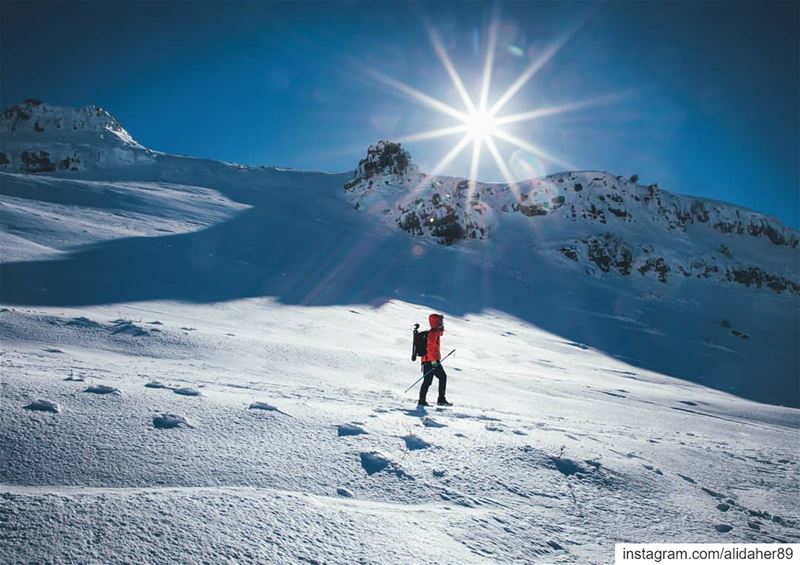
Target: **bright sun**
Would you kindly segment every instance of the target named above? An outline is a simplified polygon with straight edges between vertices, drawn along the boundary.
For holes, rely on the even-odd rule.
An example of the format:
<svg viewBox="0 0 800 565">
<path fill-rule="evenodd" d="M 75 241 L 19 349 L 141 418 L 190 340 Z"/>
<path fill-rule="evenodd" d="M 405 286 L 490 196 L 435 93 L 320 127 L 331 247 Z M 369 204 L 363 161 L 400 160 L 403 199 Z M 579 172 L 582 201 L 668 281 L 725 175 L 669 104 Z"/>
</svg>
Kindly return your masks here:
<svg viewBox="0 0 800 565">
<path fill-rule="evenodd" d="M 469 115 L 465 122 L 467 127 L 467 133 L 475 140 L 479 140 L 483 141 L 488 137 L 493 134 L 497 127 L 496 122 L 492 115 L 485 111 L 475 111 Z"/>
<path fill-rule="evenodd" d="M 464 105 L 464 110 L 457 109 L 402 82 L 373 69 L 366 71 L 376 80 L 439 112 L 457 120 L 459 125 L 413 134 L 396 140 L 402 142 L 419 141 L 460 134 L 461 138 L 430 171 L 429 176 L 440 174 L 471 142 L 472 146 L 472 157 L 469 174 L 470 188 L 474 189 L 483 147 L 487 149 L 492 156 L 505 181 L 516 191 L 516 182 L 497 146 L 497 139 L 566 169 L 575 169 L 575 166 L 554 156 L 527 140 L 516 137 L 502 127 L 514 123 L 531 120 L 609 102 L 618 97 L 614 95 L 536 109 L 522 113 L 502 117 L 497 115 L 520 90 L 557 52 L 564 43 L 563 39 L 555 43 L 528 66 L 522 74 L 489 106 L 489 96 L 499 24 L 498 18 L 494 17 L 488 28 L 486 57 L 483 70 L 483 78 L 478 97 L 470 96 L 435 30 L 428 25 L 428 32 L 435 51 L 448 74 Z"/>
</svg>

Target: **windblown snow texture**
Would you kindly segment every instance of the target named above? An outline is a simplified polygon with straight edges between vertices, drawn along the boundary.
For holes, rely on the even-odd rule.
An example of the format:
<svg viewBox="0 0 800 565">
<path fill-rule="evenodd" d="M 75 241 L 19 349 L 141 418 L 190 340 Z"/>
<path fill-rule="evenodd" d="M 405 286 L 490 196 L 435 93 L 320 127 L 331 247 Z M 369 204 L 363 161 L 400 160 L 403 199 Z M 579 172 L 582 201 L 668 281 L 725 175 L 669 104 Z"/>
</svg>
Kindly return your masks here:
<svg viewBox="0 0 800 565">
<path fill-rule="evenodd" d="M 399 145 L 384 142 L 371 148 L 354 176 L 251 167 L 164 154 L 144 148 L 102 108 L 67 109 L 32 101 L 6 109 L 0 129 L 0 344 L 0 556 L 12 562 L 407 562 L 440 563 L 606 562 L 618 541 L 798 542 L 798 357 L 797 232 L 749 210 L 675 195 L 599 172 L 571 172 L 510 186 L 479 184 L 471 194 L 460 179 L 425 177 Z M 432 309 L 448 317 L 444 345 L 459 351 L 447 361 L 449 409 L 415 409 L 417 390 L 401 393 L 420 373 L 409 357 L 412 323 L 424 323 Z"/>
</svg>

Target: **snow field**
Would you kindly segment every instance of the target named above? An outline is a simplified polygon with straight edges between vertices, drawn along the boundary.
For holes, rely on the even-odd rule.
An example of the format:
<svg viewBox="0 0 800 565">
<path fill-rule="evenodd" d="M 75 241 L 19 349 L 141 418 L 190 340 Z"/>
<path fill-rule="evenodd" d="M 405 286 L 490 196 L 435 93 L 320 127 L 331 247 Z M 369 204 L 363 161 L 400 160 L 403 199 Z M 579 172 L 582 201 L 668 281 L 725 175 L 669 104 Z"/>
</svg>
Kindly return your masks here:
<svg viewBox="0 0 800 565">
<path fill-rule="evenodd" d="M 423 321 L 428 310 L 396 301 L 379 308 L 294 308 L 263 299 L 204 306 L 163 302 L 71 309 L 10 309 L 0 313 L 3 344 L 0 410 L 2 504 L 7 518 L 0 553 L 21 560 L 123 561 L 142 554 L 153 560 L 392 562 L 578 562 L 611 560 L 614 541 L 797 541 L 800 534 L 797 510 L 796 411 L 757 403 L 640 370 L 497 313 L 447 318 L 443 346 L 458 348 L 447 368 L 453 408 L 417 410 L 416 390 L 401 393 L 419 374 L 410 357 L 410 323 Z M 59 414 L 24 409 L 38 398 L 59 404 Z M 113 332 L 119 318 L 147 330 L 146 334 Z M 525 364 L 503 361 L 518 346 L 534 361 Z M 91 385 L 117 388 L 122 394 L 85 393 Z M 363 351 L 361 331 L 373 336 L 371 351 Z M 193 397 L 175 393 L 183 388 L 201 392 Z M 286 326 L 305 327 L 304 333 L 286 333 Z"/>
</svg>

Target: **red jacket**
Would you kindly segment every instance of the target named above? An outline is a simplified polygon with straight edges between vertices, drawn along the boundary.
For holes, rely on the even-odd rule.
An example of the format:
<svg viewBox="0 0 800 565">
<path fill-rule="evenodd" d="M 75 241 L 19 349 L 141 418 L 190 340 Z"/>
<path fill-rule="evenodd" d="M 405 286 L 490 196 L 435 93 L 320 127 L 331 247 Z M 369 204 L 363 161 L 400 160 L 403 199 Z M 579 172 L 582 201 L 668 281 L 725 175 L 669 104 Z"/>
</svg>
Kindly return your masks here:
<svg viewBox="0 0 800 565">
<path fill-rule="evenodd" d="M 443 325 L 443 316 L 438 314 L 430 314 L 429 319 L 430 328 L 427 338 L 427 342 L 426 355 L 421 358 L 422 362 L 441 361 L 440 344 L 440 340 L 441 336 L 444 332 Z"/>
</svg>

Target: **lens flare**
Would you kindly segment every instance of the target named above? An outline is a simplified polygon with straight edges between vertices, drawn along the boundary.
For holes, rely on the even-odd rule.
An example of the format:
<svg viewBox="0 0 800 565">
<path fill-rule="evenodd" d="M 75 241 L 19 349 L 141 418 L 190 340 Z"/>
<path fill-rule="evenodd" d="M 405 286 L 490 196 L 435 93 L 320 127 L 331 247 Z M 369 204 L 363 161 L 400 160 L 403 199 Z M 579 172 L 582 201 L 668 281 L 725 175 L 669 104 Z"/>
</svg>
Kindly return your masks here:
<svg viewBox="0 0 800 565">
<path fill-rule="evenodd" d="M 516 149 L 512 154 L 509 160 L 509 167 L 511 172 L 515 178 L 520 179 L 534 178 L 544 176 L 546 171 L 542 161 L 535 156 L 526 151 Z"/>
<path fill-rule="evenodd" d="M 507 125 L 585 109 L 618 101 L 622 95 L 614 94 L 538 108 L 505 116 L 498 115 L 531 78 L 554 59 L 560 50 L 575 31 L 564 35 L 543 50 L 492 104 L 489 99 L 500 21 L 496 7 L 488 27 L 486 51 L 482 79 L 477 97 L 471 96 L 448 54 L 440 37 L 431 25 L 427 24 L 427 31 L 435 53 L 446 71 L 464 106 L 464 110 L 459 110 L 375 69 L 366 71 L 370 77 L 395 92 L 404 94 L 415 101 L 459 121 L 457 125 L 412 134 L 399 138 L 401 142 L 430 140 L 460 134 L 461 138 L 436 165 L 429 176 L 436 176 L 471 143 L 472 157 L 469 169 L 470 192 L 474 191 L 483 145 L 488 150 L 505 180 L 516 191 L 516 180 L 545 174 L 544 161 L 569 169 L 577 168 L 571 163 L 554 155 L 528 140 L 520 138 L 502 128 Z M 516 148 L 511 157 L 511 166 L 507 164 L 495 141 L 500 140 Z M 507 48 L 513 56 L 522 56 L 522 49 L 510 44 Z"/>
</svg>

